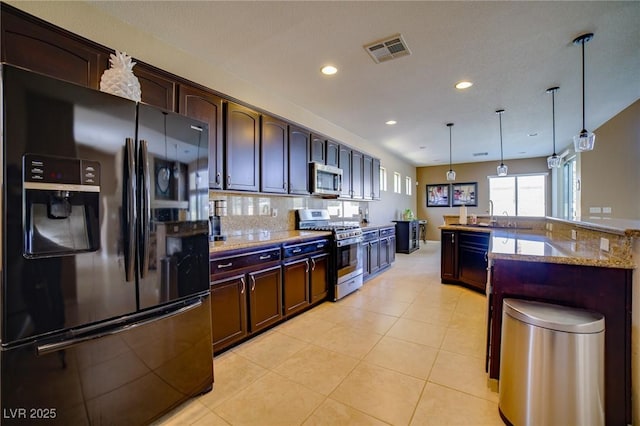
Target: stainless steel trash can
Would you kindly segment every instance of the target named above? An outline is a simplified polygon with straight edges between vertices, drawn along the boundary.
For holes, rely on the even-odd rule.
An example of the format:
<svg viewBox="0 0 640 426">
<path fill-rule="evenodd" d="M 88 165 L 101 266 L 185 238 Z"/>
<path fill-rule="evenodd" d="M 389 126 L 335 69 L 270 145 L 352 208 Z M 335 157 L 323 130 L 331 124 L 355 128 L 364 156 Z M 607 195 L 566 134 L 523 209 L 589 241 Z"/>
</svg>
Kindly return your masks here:
<svg viewBox="0 0 640 426">
<path fill-rule="evenodd" d="M 503 305 L 500 359 L 499 396 L 499 408 L 502 419 L 515 426 L 534 425 L 587 425 L 591 426 L 604 425 L 604 345 L 605 327 L 603 314 L 556 305 L 515 299 L 504 299 Z"/>
</svg>

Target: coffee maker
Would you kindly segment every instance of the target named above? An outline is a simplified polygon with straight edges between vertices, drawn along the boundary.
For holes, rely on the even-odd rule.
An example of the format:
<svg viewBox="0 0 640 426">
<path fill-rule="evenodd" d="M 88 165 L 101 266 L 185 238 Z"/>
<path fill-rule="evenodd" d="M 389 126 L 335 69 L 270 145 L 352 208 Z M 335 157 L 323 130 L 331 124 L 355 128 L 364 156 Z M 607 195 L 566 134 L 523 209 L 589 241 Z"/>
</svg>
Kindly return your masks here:
<svg viewBox="0 0 640 426">
<path fill-rule="evenodd" d="M 222 235 L 221 226 L 221 217 L 226 216 L 227 214 L 227 200 L 209 200 L 209 211 L 210 233 L 209 237 L 210 241 L 222 241 L 226 240 L 226 236 Z"/>
</svg>

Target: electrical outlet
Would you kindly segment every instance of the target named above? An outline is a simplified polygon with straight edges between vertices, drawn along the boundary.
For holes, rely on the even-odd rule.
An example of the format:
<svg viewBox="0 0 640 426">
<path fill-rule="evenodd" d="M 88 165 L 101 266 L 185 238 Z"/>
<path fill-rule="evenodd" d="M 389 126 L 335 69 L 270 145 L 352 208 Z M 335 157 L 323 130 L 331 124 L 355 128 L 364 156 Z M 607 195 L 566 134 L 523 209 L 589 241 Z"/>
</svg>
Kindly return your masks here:
<svg viewBox="0 0 640 426">
<path fill-rule="evenodd" d="M 573 240 L 577 240 L 577 231 L 575 230 L 571 230 L 571 237 Z"/>
<path fill-rule="evenodd" d="M 273 217 L 277 217 L 278 213 L 278 210 L 276 208 L 272 208 L 271 212 L 271 216 Z"/>
<path fill-rule="evenodd" d="M 609 239 L 602 237 L 600 239 L 600 249 L 604 251 L 609 252 Z"/>
</svg>

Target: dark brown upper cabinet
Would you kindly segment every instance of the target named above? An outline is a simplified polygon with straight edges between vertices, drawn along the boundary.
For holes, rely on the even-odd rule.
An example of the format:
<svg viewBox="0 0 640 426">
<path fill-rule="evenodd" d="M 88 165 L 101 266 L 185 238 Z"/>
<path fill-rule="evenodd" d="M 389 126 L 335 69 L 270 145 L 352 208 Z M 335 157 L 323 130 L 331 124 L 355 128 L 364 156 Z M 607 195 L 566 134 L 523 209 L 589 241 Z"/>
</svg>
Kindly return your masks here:
<svg viewBox="0 0 640 426">
<path fill-rule="evenodd" d="M 326 154 L 325 156 L 326 160 L 326 164 L 331 166 L 338 167 L 339 165 L 339 155 L 340 145 L 336 142 L 327 139 L 326 144 Z"/>
<path fill-rule="evenodd" d="M 343 173 L 342 185 L 342 189 L 340 197 L 345 198 L 352 198 L 352 172 L 351 174 L 352 166 L 352 149 L 347 146 L 341 145 L 339 149 L 339 162 L 338 166 L 342 169 Z"/>
<path fill-rule="evenodd" d="M 371 172 L 372 180 L 372 197 L 375 201 L 380 199 L 380 167 L 381 169 L 380 159 L 373 158 L 372 163 L 372 174 Z"/>
<path fill-rule="evenodd" d="M 0 26 L 1 54 L 1 61 L 13 64 L 27 69 L 94 89 L 99 89 L 100 77 L 109 64 L 109 50 L 60 28 L 47 23 L 3 3 L 1 7 L 2 14 Z"/>
<path fill-rule="evenodd" d="M 363 198 L 367 200 L 373 199 L 372 175 L 373 165 L 373 158 L 365 154 L 363 157 Z"/>
<path fill-rule="evenodd" d="M 354 150 L 352 152 L 351 170 L 352 192 L 352 198 L 357 199 L 364 199 L 364 181 L 363 176 L 364 164 L 364 154 L 358 151 Z"/>
<path fill-rule="evenodd" d="M 310 131 L 293 126 L 289 126 L 289 193 L 292 194 L 306 195 L 310 194 L 309 189 L 309 159 Z"/>
<path fill-rule="evenodd" d="M 223 102 L 221 98 L 209 92 L 200 89 L 185 85 L 179 85 L 179 101 L 178 112 L 189 117 L 208 123 L 209 127 L 209 187 L 213 189 L 222 189 L 223 185 L 223 131 L 222 133 Z"/>
<path fill-rule="evenodd" d="M 172 111 L 176 111 L 176 105 L 175 101 L 177 84 L 175 80 L 169 75 L 145 64 L 136 64 L 132 70 L 140 83 L 141 93 L 141 101 L 147 104 L 159 107 L 166 110 Z"/>
<path fill-rule="evenodd" d="M 288 158 L 289 154 L 288 141 L 288 126 L 285 122 L 266 115 L 262 115 L 261 120 L 261 182 L 260 187 L 261 192 L 278 193 L 288 193 Z"/>
<path fill-rule="evenodd" d="M 311 133 L 311 152 L 310 161 L 319 162 L 317 163 L 326 164 L 326 154 L 325 149 L 326 139 L 319 135 Z"/>
<path fill-rule="evenodd" d="M 226 105 L 225 149 L 225 167 L 226 179 L 224 188 L 230 190 L 259 191 L 259 182 L 260 128 L 260 114 L 248 108 L 228 101 Z"/>
</svg>

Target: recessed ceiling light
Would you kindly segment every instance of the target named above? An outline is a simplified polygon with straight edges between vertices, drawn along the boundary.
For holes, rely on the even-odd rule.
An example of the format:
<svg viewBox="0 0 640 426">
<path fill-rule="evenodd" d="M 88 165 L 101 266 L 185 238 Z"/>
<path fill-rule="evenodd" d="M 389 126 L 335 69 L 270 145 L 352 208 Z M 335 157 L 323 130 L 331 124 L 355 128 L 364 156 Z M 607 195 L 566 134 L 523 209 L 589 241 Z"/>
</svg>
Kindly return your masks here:
<svg viewBox="0 0 640 426">
<path fill-rule="evenodd" d="M 472 82 L 468 81 L 460 81 L 454 86 L 458 89 L 466 89 L 472 86 L 473 84 Z"/>
<path fill-rule="evenodd" d="M 331 65 L 326 65 L 328 66 L 324 66 L 321 70 L 322 73 L 326 75 L 332 75 L 336 73 L 337 73 L 337 68 Z"/>
<path fill-rule="evenodd" d="M 397 124 L 397 121 L 393 120 L 389 120 L 384 123 L 388 125 L 393 125 Z"/>
<path fill-rule="evenodd" d="M 426 146 L 421 146 L 418 148 L 422 150 L 426 149 Z"/>
<path fill-rule="evenodd" d="M 533 133 L 529 133 L 528 136 L 530 137 L 534 137 L 538 135 L 538 133 L 536 132 L 531 132 Z"/>
</svg>

